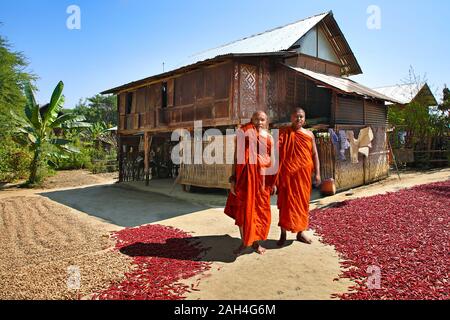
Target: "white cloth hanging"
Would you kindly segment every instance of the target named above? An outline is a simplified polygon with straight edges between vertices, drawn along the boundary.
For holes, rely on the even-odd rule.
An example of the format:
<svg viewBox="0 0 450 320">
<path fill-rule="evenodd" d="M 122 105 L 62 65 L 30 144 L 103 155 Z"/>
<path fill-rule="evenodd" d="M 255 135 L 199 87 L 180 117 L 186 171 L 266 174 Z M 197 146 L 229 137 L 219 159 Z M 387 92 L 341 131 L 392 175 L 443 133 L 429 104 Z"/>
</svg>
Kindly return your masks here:
<svg viewBox="0 0 450 320">
<path fill-rule="evenodd" d="M 372 146 L 371 142 L 373 141 L 374 137 L 372 129 L 369 127 L 360 130 L 358 137 L 358 139 L 355 139 L 353 131 L 349 130 L 346 133 L 350 144 L 350 148 L 351 162 L 354 163 L 358 163 L 358 154 L 361 153 L 368 158 L 370 150 Z"/>
</svg>

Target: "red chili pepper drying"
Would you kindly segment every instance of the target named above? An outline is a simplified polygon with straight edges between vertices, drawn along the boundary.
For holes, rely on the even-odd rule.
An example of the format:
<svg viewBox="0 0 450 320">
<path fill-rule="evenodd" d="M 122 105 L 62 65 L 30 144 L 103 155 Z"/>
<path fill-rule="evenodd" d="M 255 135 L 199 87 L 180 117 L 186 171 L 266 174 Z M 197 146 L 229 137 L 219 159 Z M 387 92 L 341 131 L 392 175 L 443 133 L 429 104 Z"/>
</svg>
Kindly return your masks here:
<svg viewBox="0 0 450 320">
<path fill-rule="evenodd" d="M 113 300 L 177 300 L 184 299 L 184 295 L 189 291 L 189 287 L 178 281 L 192 277 L 210 269 L 210 262 L 198 261 L 198 258 L 206 249 L 191 244 L 192 237 L 181 230 L 161 225 L 147 225 L 135 228 L 126 228 L 112 235 L 116 240 L 116 250 L 133 258 L 133 270 L 125 275 L 125 279 L 119 285 L 112 285 L 106 290 L 94 295 L 92 299 Z"/>
<path fill-rule="evenodd" d="M 419 299 L 448 299 L 450 295 L 448 280 L 450 272 L 450 229 L 450 180 L 402 190 L 398 192 L 347 201 L 338 204 L 331 208 L 311 211 L 311 226 L 322 238 L 323 242 L 334 246 L 344 260 L 341 264 L 344 270 L 340 276 L 354 280 L 356 292 L 333 295 L 345 299 L 400 299 L 404 300 Z M 370 266 L 380 267 L 380 289 L 369 289 L 367 285 L 368 276 L 367 271 Z"/>
</svg>

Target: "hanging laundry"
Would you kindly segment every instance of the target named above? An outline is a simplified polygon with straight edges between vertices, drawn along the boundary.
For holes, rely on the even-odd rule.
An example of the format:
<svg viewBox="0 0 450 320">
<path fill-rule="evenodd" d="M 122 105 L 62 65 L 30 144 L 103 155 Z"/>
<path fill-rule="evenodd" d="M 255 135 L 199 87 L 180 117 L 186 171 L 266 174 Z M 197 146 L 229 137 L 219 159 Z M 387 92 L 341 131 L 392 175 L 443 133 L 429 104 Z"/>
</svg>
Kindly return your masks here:
<svg viewBox="0 0 450 320">
<path fill-rule="evenodd" d="M 406 144 L 406 140 L 407 132 L 405 131 L 399 131 L 398 134 L 399 141 L 402 145 Z"/>
<path fill-rule="evenodd" d="M 347 138 L 345 130 L 339 130 L 339 139 L 341 146 L 341 152 L 345 161 L 345 150 L 347 150 L 350 146 L 349 142 Z"/>
<path fill-rule="evenodd" d="M 358 163 L 358 154 L 361 153 L 365 156 L 368 157 L 370 149 L 369 148 L 373 147 L 371 143 L 374 138 L 373 132 L 371 128 L 367 127 L 360 130 L 358 137 L 358 139 L 355 139 L 354 132 L 350 130 L 345 133 L 348 139 L 350 144 L 350 148 L 351 162 L 354 163 Z"/>
<path fill-rule="evenodd" d="M 345 150 L 349 148 L 350 146 L 347 139 L 346 134 L 344 130 L 340 130 L 338 134 L 332 129 L 329 129 L 331 140 L 335 148 L 339 160 L 344 161 L 346 160 L 345 154 Z"/>
<path fill-rule="evenodd" d="M 329 131 L 328 129 L 331 139 L 331 140 L 333 144 L 333 145 L 337 145 L 339 143 L 339 139 L 337 135 L 334 130 L 330 128 Z"/>
</svg>

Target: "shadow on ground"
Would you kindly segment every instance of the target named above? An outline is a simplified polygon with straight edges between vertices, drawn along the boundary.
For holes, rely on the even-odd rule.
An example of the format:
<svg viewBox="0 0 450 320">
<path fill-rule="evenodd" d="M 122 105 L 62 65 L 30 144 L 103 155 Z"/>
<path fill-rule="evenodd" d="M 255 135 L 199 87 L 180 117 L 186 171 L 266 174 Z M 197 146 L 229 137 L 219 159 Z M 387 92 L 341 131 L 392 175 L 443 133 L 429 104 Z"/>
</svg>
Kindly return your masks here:
<svg viewBox="0 0 450 320">
<path fill-rule="evenodd" d="M 170 238 L 164 243 L 137 243 L 121 248 L 120 252 L 131 257 L 158 257 L 182 260 L 186 260 L 230 263 L 234 262 L 238 257 L 232 252 L 241 245 L 241 240 L 227 235 L 215 235 L 213 236 L 203 236 L 188 238 Z M 277 245 L 277 240 L 266 240 L 261 244 L 268 250 L 281 249 Z M 250 247 L 243 252 L 243 255 L 255 253 L 253 249 Z M 285 247 L 291 245 L 294 241 L 287 241 Z M 199 254 L 195 248 L 200 248 L 204 250 Z"/>
<path fill-rule="evenodd" d="M 112 185 L 104 185 L 91 187 L 40 193 L 40 195 L 48 198 L 56 202 L 99 218 L 119 226 L 126 227 L 133 227 L 156 222 L 188 214 L 206 209 L 207 207 L 198 204 L 194 204 L 167 196 L 150 192 L 145 192 L 133 190 L 125 189 Z"/>
</svg>

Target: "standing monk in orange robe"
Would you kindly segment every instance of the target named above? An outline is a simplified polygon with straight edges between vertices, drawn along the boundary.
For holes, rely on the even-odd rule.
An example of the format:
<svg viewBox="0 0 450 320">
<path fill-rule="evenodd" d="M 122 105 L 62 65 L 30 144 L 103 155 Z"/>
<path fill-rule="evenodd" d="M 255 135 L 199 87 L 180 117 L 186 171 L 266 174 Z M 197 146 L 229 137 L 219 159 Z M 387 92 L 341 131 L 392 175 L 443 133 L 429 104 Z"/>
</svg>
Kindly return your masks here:
<svg viewBox="0 0 450 320">
<path fill-rule="evenodd" d="M 268 117 L 263 111 L 258 111 L 253 114 L 251 122 L 244 125 L 237 131 L 237 138 L 235 160 L 233 167 L 233 174 L 230 178 L 231 187 L 224 212 L 235 220 L 235 224 L 239 227 L 242 243 L 234 252 L 236 254 L 241 254 L 247 247 L 251 246 L 260 254 L 264 254 L 265 250 L 259 242 L 267 239 L 270 227 L 271 217 L 270 199 L 272 182 L 274 177 L 265 175 L 265 170 L 271 166 L 271 160 L 270 155 L 273 142 L 271 136 L 266 129 L 268 126 Z"/>
<path fill-rule="evenodd" d="M 312 176 L 314 172 L 314 183 L 317 187 L 321 183 L 320 172 L 320 167 L 314 134 L 310 131 L 303 128 L 306 118 L 304 109 L 296 108 L 291 115 L 291 127 L 281 128 L 279 136 L 279 161 L 280 165 L 276 182 L 278 193 L 277 205 L 279 210 L 279 225 L 281 228 L 281 235 L 278 244 L 280 246 L 284 245 L 286 241 L 286 231 L 297 233 L 297 240 L 306 243 L 310 244 L 311 240 L 304 233 L 308 229 L 309 215 L 309 205 L 312 186 Z"/>
</svg>

